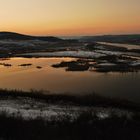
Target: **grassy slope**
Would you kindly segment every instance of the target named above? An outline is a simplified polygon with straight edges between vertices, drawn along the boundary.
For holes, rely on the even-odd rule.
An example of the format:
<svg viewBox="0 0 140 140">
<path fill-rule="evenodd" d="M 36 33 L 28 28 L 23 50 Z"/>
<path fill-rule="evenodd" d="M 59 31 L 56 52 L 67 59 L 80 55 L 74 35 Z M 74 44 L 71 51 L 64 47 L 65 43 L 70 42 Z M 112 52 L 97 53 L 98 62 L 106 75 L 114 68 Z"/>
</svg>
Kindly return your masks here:
<svg viewBox="0 0 140 140">
<path fill-rule="evenodd" d="M 49 122 L 44 120 L 40 118 L 33 120 L 25 120 L 19 117 L 20 118 L 9 117 L 4 114 L 0 114 L 0 137 L 5 139 L 6 140 L 37 140 L 47 140 L 45 139 L 52 140 L 93 140 L 91 139 L 100 140 L 107 140 L 105 139 L 114 140 L 139 140 L 140 136 L 139 129 L 140 131 L 140 118 L 139 120 L 140 115 L 137 115 L 132 118 L 134 119 L 129 120 L 124 117 L 118 118 L 120 117 L 114 116 L 112 115 L 111 117 L 106 119 L 100 120 L 95 116 L 89 113 L 83 114 L 77 118 L 74 122 L 70 122 L 68 117 L 67 119 L 67 117 L 61 121 L 55 121 Z"/>
<path fill-rule="evenodd" d="M 140 138 L 140 132 L 139 134 L 140 126 L 140 122 L 139 105 L 137 105 L 127 101 L 111 99 L 103 97 L 98 96 L 94 94 L 86 96 L 76 97 L 78 96 L 56 95 L 46 95 L 41 92 L 34 91 L 28 92 L 18 91 L 14 90 L 10 91 L 0 89 L 0 99 L 8 99 L 9 97 L 14 99 L 20 97 L 25 98 L 32 98 L 37 100 L 41 100 L 52 103 L 59 103 L 64 104 L 70 103 L 79 105 L 84 106 L 100 106 L 124 108 L 130 110 L 136 111 L 135 115 L 129 119 L 125 116 L 119 117 L 113 114 L 111 114 L 109 118 L 104 119 L 100 119 L 94 114 L 89 111 L 80 115 L 77 119 L 72 122 L 70 121 L 69 117 L 65 116 L 63 120 L 59 120 L 48 121 L 41 118 L 38 118 L 34 120 L 25 120 L 21 117 L 7 116 L 6 112 L 0 112 L 0 138 L 7 140 L 35 140 L 47 140 L 45 139 L 52 140 L 93 140 L 91 139 L 100 140 L 104 140 L 108 139 L 112 140 L 135 140 Z"/>
</svg>

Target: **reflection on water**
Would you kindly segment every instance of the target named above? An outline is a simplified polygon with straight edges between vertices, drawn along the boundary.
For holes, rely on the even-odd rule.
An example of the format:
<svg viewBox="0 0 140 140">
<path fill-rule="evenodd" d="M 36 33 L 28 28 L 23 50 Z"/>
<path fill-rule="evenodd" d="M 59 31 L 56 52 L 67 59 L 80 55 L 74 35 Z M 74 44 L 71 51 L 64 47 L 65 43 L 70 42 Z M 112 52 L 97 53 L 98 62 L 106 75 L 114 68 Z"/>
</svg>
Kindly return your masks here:
<svg viewBox="0 0 140 140">
<path fill-rule="evenodd" d="M 41 90 L 48 90 L 52 92 L 59 93 L 65 93 L 86 94 L 94 92 L 102 95 L 114 97 L 124 98 L 132 100 L 139 101 L 140 103 L 140 85 L 139 87 L 140 79 L 140 73 L 100 73 L 96 72 L 84 71 L 79 72 L 79 71 L 72 72 L 70 71 L 66 72 L 64 68 L 61 68 L 57 69 L 51 66 L 54 64 L 59 63 L 63 61 L 68 61 L 77 60 L 73 58 L 12 58 L 9 60 L 0 60 L 0 63 L 10 64 L 13 66 L 9 67 L 6 67 L 2 65 L 0 65 L 0 88 L 20 89 L 27 90 L 34 89 Z M 19 66 L 24 64 L 32 64 L 28 66 Z"/>
</svg>

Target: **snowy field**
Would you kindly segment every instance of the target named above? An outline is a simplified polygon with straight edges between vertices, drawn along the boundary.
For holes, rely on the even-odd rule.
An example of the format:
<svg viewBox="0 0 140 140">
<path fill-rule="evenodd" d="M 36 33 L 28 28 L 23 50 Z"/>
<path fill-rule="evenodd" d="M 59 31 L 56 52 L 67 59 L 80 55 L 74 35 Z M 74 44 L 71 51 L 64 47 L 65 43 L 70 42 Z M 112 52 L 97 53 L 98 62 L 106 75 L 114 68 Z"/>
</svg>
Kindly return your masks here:
<svg viewBox="0 0 140 140">
<path fill-rule="evenodd" d="M 7 99 L 9 100 L 5 99 L 0 100 L 0 114 L 2 113 L 6 113 L 7 115 L 17 117 L 21 117 L 25 119 L 35 119 L 39 117 L 49 120 L 55 119 L 60 120 L 66 117 L 66 116 L 70 118 L 72 122 L 75 119 L 82 113 L 90 111 L 101 119 L 103 119 L 107 118 L 112 114 L 114 114 L 120 117 L 123 116 L 127 116 L 125 117 L 132 118 L 130 117 L 134 114 L 132 112 L 116 108 L 107 107 L 109 108 L 101 107 L 92 107 L 82 106 L 68 105 L 50 104 L 32 99 L 27 98 L 9 99 L 11 98 Z"/>
</svg>

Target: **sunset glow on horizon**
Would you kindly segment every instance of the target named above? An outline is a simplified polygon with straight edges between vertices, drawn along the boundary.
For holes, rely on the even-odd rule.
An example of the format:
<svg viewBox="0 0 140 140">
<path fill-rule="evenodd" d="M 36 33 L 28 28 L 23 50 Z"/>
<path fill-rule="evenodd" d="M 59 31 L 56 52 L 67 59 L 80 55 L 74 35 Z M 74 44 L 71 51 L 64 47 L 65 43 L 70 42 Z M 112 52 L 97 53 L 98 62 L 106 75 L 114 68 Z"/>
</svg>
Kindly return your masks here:
<svg viewBox="0 0 140 140">
<path fill-rule="evenodd" d="M 86 35 L 109 34 L 136 34 L 140 33 L 140 0 L 0 0 L 0 31 L 12 31 L 26 34 L 39 35 Z"/>
</svg>

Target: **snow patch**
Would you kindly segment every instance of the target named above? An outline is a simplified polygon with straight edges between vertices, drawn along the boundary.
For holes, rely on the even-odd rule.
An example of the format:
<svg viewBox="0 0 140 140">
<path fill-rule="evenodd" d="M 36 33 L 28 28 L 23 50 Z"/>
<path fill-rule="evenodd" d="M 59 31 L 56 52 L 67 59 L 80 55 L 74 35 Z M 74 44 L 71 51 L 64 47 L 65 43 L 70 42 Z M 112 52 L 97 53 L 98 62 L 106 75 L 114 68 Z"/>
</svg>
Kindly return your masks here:
<svg viewBox="0 0 140 140">
<path fill-rule="evenodd" d="M 57 119 L 58 121 L 61 120 L 66 117 L 69 117 L 71 122 L 72 121 L 75 120 L 81 114 L 88 112 L 86 111 L 90 111 L 94 114 L 100 119 L 104 119 L 110 117 L 110 116 L 112 113 L 121 117 L 123 115 L 130 117 L 134 114 L 133 113 L 123 110 L 115 108 L 94 107 L 78 106 L 72 105 L 64 106 L 62 105 L 48 104 L 45 102 L 38 101 L 29 99 L 19 99 L 13 100 L 15 99 L 10 99 L 6 100 L 2 99 L 1 101 L 0 99 L 0 114 L 5 113 L 10 116 L 19 117 L 21 117 L 27 120 L 30 119 L 35 119 L 39 117 L 40 117 L 47 120 Z"/>
<path fill-rule="evenodd" d="M 110 51 L 100 50 L 96 50 L 97 53 L 105 54 L 106 55 L 117 55 L 115 56 L 121 55 L 124 53 L 122 52 L 114 51 Z"/>
<path fill-rule="evenodd" d="M 103 54 L 99 52 L 84 51 L 61 51 L 59 52 L 48 52 L 34 53 L 27 53 L 19 55 L 21 56 L 27 56 L 42 57 L 79 57 L 94 58 L 98 58 L 104 56 L 106 56 L 106 54 Z"/>
<path fill-rule="evenodd" d="M 140 66 L 140 60 L 135 61 L 131 62 L 131 64 L 129 65 L 134 66 Z"/>
<path fill-rule="evenodd" d="M 116 66 L 116 64 L 112 63 L 101 63 L 97 65 L 100 66 L 105 67 L 108 66 Z"/>
</svg>

